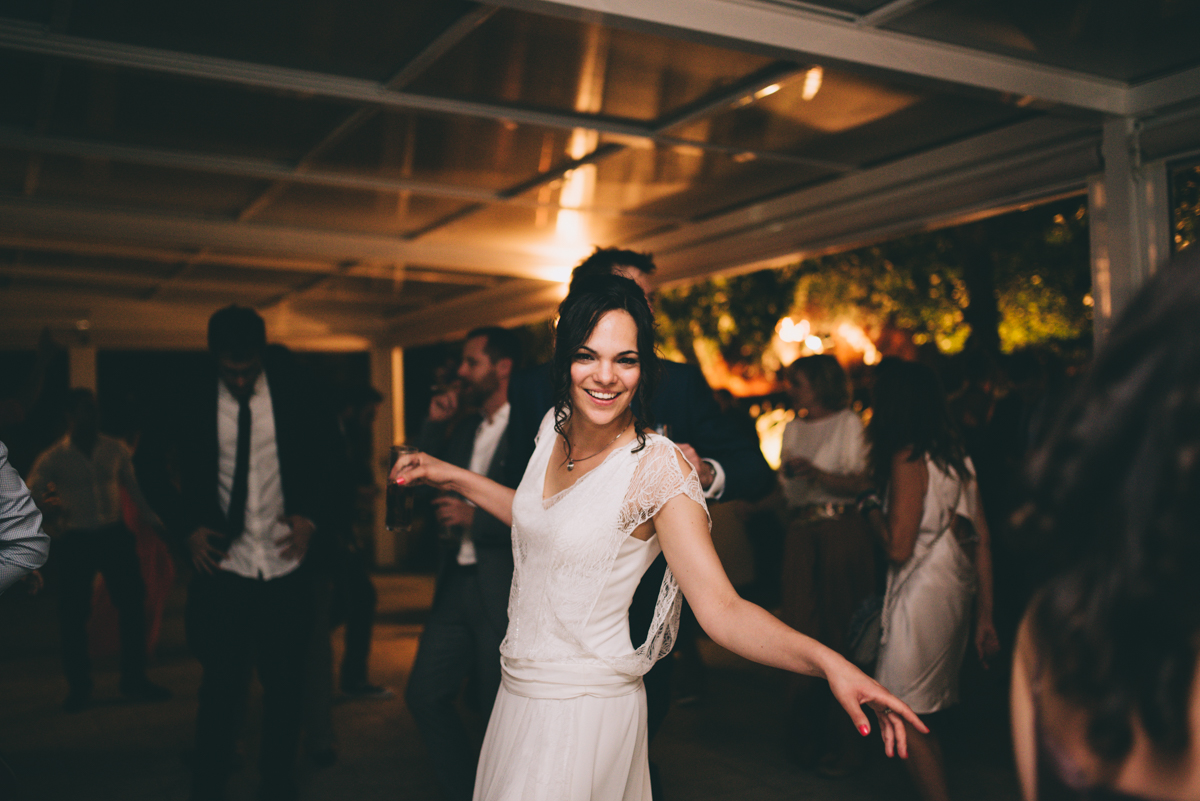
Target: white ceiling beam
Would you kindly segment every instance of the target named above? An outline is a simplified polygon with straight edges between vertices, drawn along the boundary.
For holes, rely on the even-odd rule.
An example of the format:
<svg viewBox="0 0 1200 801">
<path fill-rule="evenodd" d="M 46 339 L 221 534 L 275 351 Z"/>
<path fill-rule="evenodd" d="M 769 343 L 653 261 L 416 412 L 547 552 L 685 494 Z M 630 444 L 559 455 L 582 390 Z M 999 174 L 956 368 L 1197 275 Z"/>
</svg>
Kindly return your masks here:
<svg viewBox="0 0 1200 801">
<path fill-rule="evenodd" d="M 0 248 L 67 254 L 86 257 L 123 259 L 165 264 L 189 263 L 199 267 L 209 265 L 326 274 L 336 271 L 338 266 L 336 262 L 245 254 L 189 251 L 115 244 L 102 242 L 70 240 L 61 238 L 45 239 L 0 232 Z M 488 274 L 446 271 L 410 267 L 394 264 L 358 261 L 347 272 L 348 276 L 466 286 L 492 286 L 502 279 Z"/>
<path fill-rule="evenodd" d="M 403 281 L 396 282 L 397 291 L 392 295 L 376 290 L 357 290 L 345 286 L 311 285 L 298 290 L 283 281 L 271 282 L 233 278 L 215 278 L 192 274 L 174 279 L 169 288 L 169 293 L 186 294 L 190 292 L 228 293 L 235 292 L 262 296 L 264 300 L 255 302 L 256 307 L 261 308 L 281 302 L 285 298 L 272 296 L 301 291 L 305 299 L 351 305 L 377 306 L 398 300 L 403 290 Z M 0 262 L 0 276 L 98 286 L 124 287 L 150 291 L 163 277 L 110 269 L 91 269 L 78 265 L 59 263 L 40 263 Z M 316 276 L 322 282 L 355 274 L 348 272 Z"/>
<path fill-rule="evenodd" d="M 328 272 L 336 266 L 330 262 L 299 258 L 274 257 L 262 255 L 204 252 L 163 247 L 152 247 L 70 239 L 62 237 L 44 238 L 0 230 L 0 248 L 46 252 L 65 253 L 89 257 L 122 259 L 169 264 L 182 262 L 304 272 Z"/>
<path fill-rule="evenodd" d="M 241 251 L 262 254 L 328 259 L 335 262 L 358 259 L 401 264 L 408 264 L 492 275 L 505 275 L 556 282 L 568 266 L 557 262 L 551 256 L 459 243 L 438 244 L 376 235 L 252 223 L 236 223 L 203 218 L 77 205 L 21 200 L 0 196 L 0 214 L 6 233 L 47 237 L 83 238 L 118 243 L 132 241 L 149 246 Z"/>
<path fill-rule="evenodd" d="M 496 4 L 615 26 L 622 26 L 719 43 L 804 62 L 815 57 L 862 65 L 962 85 L 1014 94 L 1111 114 L 1129 114 L 1128 87 L 1118 81 L 907 35 L 858 25 L 823 14 L 755 0 L 497 0 L 491 0 Z"/>
<path fill-rule="evenodd" d="M 512 325 L 529 320 L 548 317 L 566 295 L 566 283 L 539 286 L 514 282 L 514 284 L 474 293 L 397 317 L 390 327 L 386 341 L 391 344 L 406 347 L 460 337 L 474 327 L 486 325 Z"/>
<path fill-rule="evenodd" d="M 781 220 L 823 210 L 858 198 L 879 196 L 936 176 L 950 174 L 1014 154 L 1033 153 L 1065 143 L 1094 142 L 1098 148 L 1099 125 L 1044 116 L 1005 128 L 972 137 L 878 167 L 844 176 L 822 184 L 745 206 L 737 210 L 667 232 L 630 241 L 627 246 L 662 254 L 741 231 L 767 227 Z"/>
<path fill-rule="evenodd" d="M 1128 91 L 1128 105 L 1127 114 L 1133 116 L 1142 116 L 1150 113 L 1157 109 L 1194 101 L 1200 96 L 1200 67 L 1194 68 L 1132 86 Z"/>
</svg>

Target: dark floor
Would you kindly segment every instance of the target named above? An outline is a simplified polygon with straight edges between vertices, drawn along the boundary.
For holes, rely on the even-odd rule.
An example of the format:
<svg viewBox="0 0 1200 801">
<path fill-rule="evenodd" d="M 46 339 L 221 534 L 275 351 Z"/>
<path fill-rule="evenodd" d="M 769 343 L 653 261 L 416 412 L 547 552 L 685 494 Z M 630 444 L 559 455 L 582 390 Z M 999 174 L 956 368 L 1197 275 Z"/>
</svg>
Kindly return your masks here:
<svg viewBox="0 0 1200 801">
<path fill-rule="evenodd" d="M 28 598 L 15 589 L 0 599 L 0 753 L 16 775 L 16 782 L 0 780 L 0 801 L 90 801 L 94 799 L 185 801 L 190 780 L 185 761 L 190 747 L 200 670 L 184 646 L 182 620 L 183 590 L 177 587 L 168 606 L 162 640 L 150 675 L 172 689 L 176 697 L 158 705 L 131 705 L 119 700 L 115 660 L 100 660 L 96 667 L 96 706 L 72 716 L 60 711 L 66 689 L 57 662 L 57 633 L 52 596 Z M 778 672 L 748 663 L 704 641 L 700 648 L 707 666 L 707 690 L 696 703 L 675 707 L 652 748 L 669 800 L 778 801 L 785 799 L 915 799 L 900 764 L 882 758 L 879 740 L 872 740 L 870 757 L 862 770 L 845 779 L 826 780 L 796 766 L 784 745 L 782 702 L 786 678 Z M 437 801 L 438 796 L 412 721 L 399 695 L 387 701 L 347 701 L 334 707 L 341 754 L 336 765 L 320 770 L 304 766 L 302 800 Z M 956 798 L 998 801 L 1018 798 L 1007 742 L 1001 678 L 968 667 L 967 700 L 954 716 L 936 722 L 945 744 L 951 786 Z M 380 620 L 376 629 L 371 668 L 372 680 L 400 689 L 404 686 L 432 592 L 432 579 L 423 576 L 379 575 Z M 241 770 L 229 792 L 231 801 L 247 801 L 254 797 L 254 768 Z M 257 712 L 252 710 L 248 721 L 249 765 L 253 765 Z"/>
</svg>

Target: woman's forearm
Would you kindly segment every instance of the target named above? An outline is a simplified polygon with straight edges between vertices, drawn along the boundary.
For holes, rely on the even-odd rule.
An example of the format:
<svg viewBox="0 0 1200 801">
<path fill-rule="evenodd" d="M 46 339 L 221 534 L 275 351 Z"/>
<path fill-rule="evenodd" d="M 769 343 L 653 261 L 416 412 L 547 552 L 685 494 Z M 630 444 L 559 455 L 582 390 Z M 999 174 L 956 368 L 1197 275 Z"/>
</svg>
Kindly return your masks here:
<svg viewBox="0 0 1200 801">
<path fill-rule="evenodd" d="M 481 509 L 508 526 L 512 525 L 512 508 L 515 490 L 481 475 L 462 468 L 455 468 L 447 487 L 465 497 Z"/>
<path fill-rule="evenodd" d="M 706 633 L 720 646 L 743 657 L 762 664 L 802 674 L 825 678 L 827 661 L 836 654 L 815 640 L 792 629 L 762 608 L 739 597 L 735 597 L 720 608 L 717 614 L 708 616 L 709 620 L 699 620 Z"/>
</svg>

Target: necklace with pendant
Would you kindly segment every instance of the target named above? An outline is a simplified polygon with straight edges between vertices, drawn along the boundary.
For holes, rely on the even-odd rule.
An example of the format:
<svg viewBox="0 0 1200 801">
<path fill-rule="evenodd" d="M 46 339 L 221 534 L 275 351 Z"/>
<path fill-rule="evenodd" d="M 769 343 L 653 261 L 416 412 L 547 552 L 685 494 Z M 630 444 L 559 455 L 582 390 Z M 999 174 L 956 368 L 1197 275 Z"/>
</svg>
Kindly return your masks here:
<svg viewBox="0 0 1200 801">
<path fill-rule="evenodd" d="M 608 449 L 614 443 L 628 430 L 629 426 L 627 426 L 618 433 L 614 439 L 603 448 L 588 456 L 576 459 L 569 456 L 566 465 L 568 472 L 573 471 L 576 462 L 581 462 L 593 458 Z"/>
</svg>

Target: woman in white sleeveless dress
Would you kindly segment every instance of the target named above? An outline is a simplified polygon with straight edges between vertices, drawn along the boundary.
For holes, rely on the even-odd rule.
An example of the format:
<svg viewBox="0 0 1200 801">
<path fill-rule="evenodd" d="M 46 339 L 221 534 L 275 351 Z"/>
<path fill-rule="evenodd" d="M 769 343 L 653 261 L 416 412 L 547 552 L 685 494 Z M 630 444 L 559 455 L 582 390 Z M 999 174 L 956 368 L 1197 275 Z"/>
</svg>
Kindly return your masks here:
<svg viewBox="0 0 1200 801">
<path fill-rule="evenodd" d="M 901 715 L 922 731 L 924 727 L 908 707 L 831 650 L 783 625 L 766 611 L 737 597 L 711 544 L 707 511 L 695 472 L 671 441 L 653 434 L 630 408 L 635 396 L 644 411 L 657 376 L 652 314 L 638 285 L 617 275 L 583 280 L 560 306 L 554 360 L 556 405 L 540 426 L 536 450 L 517 491 L 420 453 L 405 458 L 393 470 L 392 479 L 400 484 L 425 483 L 459 492 L 499 519 L 512 521 L 515 564 L 507 635 L 501 647 L 503 682 L 489 722 L 475 784 L 476 801 L 650 801 L 643 673 L 671 648 L 677 629 L 682 589 L 707 633 L 720 645 L 758 662 L 828 679 L 834 693 L 864 735 L 870 730 L 862 704 L 877 710 L 887 753 L 907 754 Z M 635 649 L 628 626 L 628 606 L 641 575 L 661 550 L 669 563 L 647 640 Z"/>
<path fill-rule="evenodd" d="M 984 662 L 1000 648 L 992 619 L 992 581 L 989 536 L 971 463 L 955 433 L 937 377 L 926 365 L 889 358 L 876 367 L 872 418 L 868 428 L 874 482 L 886 491 L 886 510 L 875 509 L 869 518 L 882 539 L 890 563 L 881 622 L 882 635 L 875 677 L 921 715 L 942 711 L 958 701 L 958 677 L 974 621 L 978 654 Z M 923 800 L 946 801 L 949 797 L 939 743 L 931 734 L 909 732 L 910 759 L 906 765 Z"/>
</svg>

